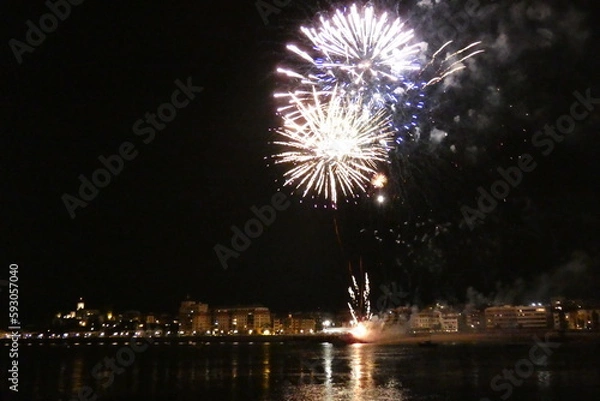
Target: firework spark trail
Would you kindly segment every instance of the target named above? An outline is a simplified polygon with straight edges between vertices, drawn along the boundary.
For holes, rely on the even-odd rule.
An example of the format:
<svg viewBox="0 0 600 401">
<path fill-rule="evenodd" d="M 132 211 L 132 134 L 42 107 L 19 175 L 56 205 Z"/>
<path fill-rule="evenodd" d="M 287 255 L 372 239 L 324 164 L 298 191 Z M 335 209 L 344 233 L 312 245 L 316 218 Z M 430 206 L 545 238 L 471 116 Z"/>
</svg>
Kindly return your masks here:
<svg viewBox="0 0 600 401">
<path fill-rule="evenodd" d="M 485 51 L 481 49 L 475 50 L 459 59 L 456 58 L 468 50 L 481 44 L 481 41 L 472 43 L 465 47 L 447 56 L 441 63 L 443 67 L 440 67 L 437 72 L 437 76 L 430 79 L 423 87 L 424 88 L 438 83 L 448 76 L 466 68 L 463 62 Z M 438 55 L 442 52 L 442 50 L 452 43 L 452 40 L 446 43 L 439 49 L 435 52 L 427 66 L 428 67 L 434 65 Z M 449 61 L 453 62 L 447 66 L 443 65 Z"/>
<path fill-rule="evenodd" d="M 351 303 L 349 302 L 348 301 L 348 305 L 352 318 L 352 324 L 354 325 L 358 324 L 358 319 L 355 312 L 353 307 Z"/>
<path fill-rule="evenodd" d="M 351 301 L 348 302 L 349 309 L 353 320 L 352 320 L 354 324 L 358 324 L 358 320 L 354 306 L 358 307 L 356 300 L 357 298 L 356 294 L 358 293 L 360 289 L 359 288 L 357 284 L 356 279 L 354 275 L 351 276 L 352 280 L 352 286 L 348 287 L 348 290 Z"/>
<path fill-rule="evenodd" d="M 363 321 L 366 321 L 372 318 L 370 300 L 370 281 L 367 273 L 365 273 L 363 287 L 359 286 L 354 275 L 351 276 L 352 281 L 352 285 L 347 289 L 350 296 L 350 302 L 348 302 L 349 309 L 352 317 L 352 324 L 356 325 Z"/>
<path fill-rule="evenodd" d="M 365 272 L 365 286 L 363 294 L 363 300 L 365 307 L 365 309 L 366 319 L 370 319 L 371 315 L 370 294 L 370 283 L 367 272 L 366 274 Z"/>
<path fill-rule="evenodd" d="M 333 218 L 334 232 L 335 230 L 336 237 L 340 251 L 340 253 L 343 257 L 344 253 L 344 250 L 342 242 L 339 231 L 338 223 L 337 222 L 337 218 L 335 214 L 334 214 Z"/>
<path fill-rule="evenodd" d="M 365 193 L 372 176 L 377 172 L 377 162 L 387 162 L 388 144 L 393 136 L 388 118 L 383 111 L 373 114 L 359 102 L 354 102 L 338 95 L 334 88 L 330 98 L 314 90 L 311 102 L 291 94 L 291 102 L 296 106 L 295 110 L 283 115 L 285 125 L 277 133 L 285 139 L 273 142 L 285 148 L 282 152 L 274 156 L 276 163 L 287 163 L 293 166 L 283 175 L 286 179 L 283 185 L 293 185 L 298 189 L 303 188 L 303 197 L 313 190 L 335 205 L 338 200 L 338 190 L 346 197 L 361 191 Z"/>
</svg>

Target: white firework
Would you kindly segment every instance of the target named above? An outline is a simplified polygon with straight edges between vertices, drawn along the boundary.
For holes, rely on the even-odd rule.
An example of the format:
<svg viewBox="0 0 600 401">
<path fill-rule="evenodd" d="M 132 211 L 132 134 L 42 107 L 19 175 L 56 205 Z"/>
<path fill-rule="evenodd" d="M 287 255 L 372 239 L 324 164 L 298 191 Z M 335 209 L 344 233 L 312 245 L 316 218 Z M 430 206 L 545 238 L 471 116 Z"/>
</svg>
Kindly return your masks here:
<svg viewBox="0 0 600 401">
<path fill-rule="evenodd" d="M 282 151 L 274 156 L 276 163 L 284 163 L 292 166 L 284 173 L 285 185 L 292 185 L 301 190 L 303 198 L 312 192 L 336 205 L 339 191 L 347 198 L 366 191 L 373 175 L 377 171 L 378 163 L 387 161 L 388 145 L 392 138 L 392 131 L 387 115 L 383 111 L 375 112 L 363 105 L 361 101 L 338 95 L 336 88 L 330 93 L 324 94 L 313 90 L 312 97 L 308 98 L 290 94 L 290 105 L 282 108 L 284 125 L 277 133 L 282 139 L 273 142 L 282 147 Z"/>
<path fill-rule="evenodd" d="M 292 68 L 277 68 L 278 72 L 287 78 L 297 96 L 310 96 L 313 87 L 320 91 L 329 91 L 336 87 L 343 93 L 352 96 L 361 96 L 365 102 L 376 108 L 383 108 L 390 105 L 401 115 L 412 116 L 423 107 L 420 96 L 424 88 L 438 83 L 448 76 L 466 68 L 464 61 L 484 51 L 475 49 L 481 42 L 475 42 L 457 51 L 452 51 L 443 59 L 442 52 L 450 47 L 451 41 L 444 44 L 429 57 L 423 53 L 429 47 L 427 43 L 417 41 L 414 31 L 406 28 L 401 18 L 391 16 L 386 12 L 379 12 L 371 5 L 361 6 L 353 5 L 335 10 L 330 16 L 323 16 L 311 27 L 300 27 L 306 47 L 288 43 L 287 48 L 300 62 Z M 276 94 L 283 97 L 289 96 L 288 92 Z"/>
<path fill-rule="evenodd" d="M 348 305 L 352 318 L 352 325 L 356 326 L 361 322 L 370 320 L 372 317 L 370 301 L 370 281 L 367 273 L 365 273 L 364 280 L 364 286 L 361 288 L 358 284 L 354 275 L 352 275 L 352 286 L 348 287 L 348 290 L 351 300 Z"/>
<path fill-rule="evenodd" d="M 364 6 L 361 11 L 354 3 L 348 12 L 337 9 L 331 20 L 321 16 L 319 26 L 311 28 L 301 27 L 301 31 L 318 53 L 317 58 L 313 58 L 306 52 L 294 45 L 287 45 L 288 49 L 310 63 L 318 69 L 335 77 L 336 74 L 348 74 L 352 82 L 356 84 L 364 84 L 368 79 L 386 78 L 393 81 L 397 80 L 399 75 L 406 71 L 419 69 L 415 62 L 415 56 L 420 50 L 419 44 L 411 44 L 414 37 L 414 30 L 406 30 L 402 21 L 398 18 L 394 19 L 389 17 L 387 13 L 377 14 L 372 6 Z M 291 72 L 293 76 L 305 78 L 312 82 L 313 77 Z"/>
<path fill-rule="evenodd" d="M 285 185 L 295 185 L 306 196 L 312 191 L 336 205 L 340 193 L 348 198 L 366 190 L 378 162 L 388 161 L 388 143 L 402 144 L 405 140 L 419 140 L 418 130 L 423 115 L 427 113 L 425 88 L 437 84 L 450 75 L 466 68 L 464 61 L 483 51 L 476 48 L 481 42 L 473 43 L 457 51 L 450 51 L 451 41 L 444 44 L 429 57 L 423 53 L 429 45 L 417 42 L 413 29 L 407 29 L 401 19 L 381 11 L 370 5 L 361 6 L 353 5 L 335 10 L 326 16 L 322 15 L 314 25 L 301 28 L 305 46 L 291 44 L 286 47 L 299 62 L 292 68 L 278 68 L 278 72 L 286 77 L 286 90 L 275 93 L 275 97 L 285 100 L 285 105 L 277 110 L 284 115 L 285 126 L 278 133 L 285 138 L 277 143 L 288 148 L 277 155 L 278 162 L 290 164 L 291 168 L 285 175 Z"/>
</svg>

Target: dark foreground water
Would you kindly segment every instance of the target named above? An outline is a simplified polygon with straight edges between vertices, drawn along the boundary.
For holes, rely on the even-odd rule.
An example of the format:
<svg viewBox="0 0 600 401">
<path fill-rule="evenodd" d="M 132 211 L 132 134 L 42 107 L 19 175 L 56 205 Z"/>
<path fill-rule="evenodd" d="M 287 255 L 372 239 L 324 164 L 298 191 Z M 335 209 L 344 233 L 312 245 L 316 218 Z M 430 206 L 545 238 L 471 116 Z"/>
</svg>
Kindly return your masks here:
<svg viewBox="0 0 600 401">
<path fill-rule="evenodd" d="M 600 345 L 564 343 L 552 352 L 545 364 L 541 364 L 544 350 L 533 354 L 540 366 L 533 366 L 529 353 L 533 343 L 524 345 L 441 345 L 435 348 L 422 348 L 410 345 L 385 345 L 357 344 L 349 346 L 333 346 L 329 344 L 247 344 L 158 345 L 139 352 L 119 351 L 124 345 L 86 346 L 22 346 L 20 353 L 20 390 L 18 400 L 75 400 L 79 391 L 89 385 L 81 399 L 137 401 L 146 400 L 270 400 L 274 401 L 295 400 L 401 401 L 406 400 L 479 400 L 486 397 L 492 400 L 600 400 Z M 115 374 L 111 383 L 110 372 L 96 367 L 105 365 L 104 358 L 115 358 L 119 352 L 121 365 L 115 362 L 120 374 Z M 502 378 L 503 369 L 512 370 L 516 367 L 524 378 Z M 2 391 L 6 400 L 6 359 L 3 354 Z M 134 361 L 125 361 L 133 354 Z"/>
</svg>

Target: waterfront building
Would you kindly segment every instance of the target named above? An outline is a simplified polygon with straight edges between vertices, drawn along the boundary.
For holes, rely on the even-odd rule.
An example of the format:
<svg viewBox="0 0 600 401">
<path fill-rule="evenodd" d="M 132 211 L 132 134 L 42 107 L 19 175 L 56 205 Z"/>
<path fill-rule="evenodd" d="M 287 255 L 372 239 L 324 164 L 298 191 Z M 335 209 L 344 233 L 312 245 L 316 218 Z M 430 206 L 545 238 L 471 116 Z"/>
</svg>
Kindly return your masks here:
<svg viewBox="0 0 600 401">
<path fill-rule="evenodd" d="M 425 331 L 437 330 L 441 328 L 441 324 L 440 317 L 439 313 L 436 313 L 431 307 L 412 314 L 410 320 L 410 327 L 412 330 L 420 332 Z"/>
<path fill-rule="evenodd" d="M 548 307 L 539 305 L 523 306 L 514 306 L 516 312 L 517 318 L 517 327 L 522 328 L 548 328 L 551 314 L 550 313 L 550 309 Z"/>
<path fill-rule="evenodd" d="M 271 314 L 269 309 L 265 307 L 256 307 L 252 313 L 254 317 L 253 322 L 253 329 L 258 333 L 263 334 L 267 329 L 270 333 L 272 326 Z"/>
<path fill-rule="evenodd" d="M 485 321 L 487 329 L 494 329 L 498 328 L 505 329 L 511 329 L 517 327 L 517 312 L 514 306 L 506 305 L 504 306 L 497 306 L 489 307 L 485 309 Z"/>
<path fill-rule="evenodd" d="M 459 325 L 460 313 L 452 312 L 442 313 L 440 316 L 441 330 L 445 332 L 458 332 Z"/>
<path fill-rule="evenodd" d="M 209 312 L 199 312 L 193 315 L 192 320 L 192 326 L 191 328 L 192 334 L 205 334 L 211 330 L 212 326 L 211 316 Z"/>
<path fill-rule="evenodd" d="M 552 299 L 551 303 L 552 307 L 552 313 L 553 327 L 558 330 L 600 330 L 600 305 L 596 302 L 585 302 L 582 300 L 569 300 L 562 297 Z"/>
<path fill-rule="evenodd" d="M 213 317 L 213 334 L 263 334 L 265 331 L 270 332 L 272 328 L 271 314 L 268 308 L 258 305 L 256 306 L 241 306 L 222 308 L 224 307 L 215 308 L 212 313 Z"/>
<path fill-rule="evenodd" d="M 549 307 L 538 304 L 528 305 L 519 305 L 515 306 L 509 305 L 489 307 L 485 309 L 485 320 L 487 329 L 510 329 L 521 328 L 525 329 L 550 328 L 552 318 Z"/>
<path fill-rule="evenodd" d="M 222 335 L 229 334 L 231 327 L 231 319 L 230 314 L 228 309 L 221 308 L 217 308 L 212 311 L 213 321 L 213 325 L 212 329 L 214 334 L 218 335 Z"/>
<path fill-rule="evenodd" d="M 283 334 L 313 334 L 316 330 L 316 320 L 311 317 L 306 317 L 301 314 L 289 314 L 283 321 Z"/>
<path fill-rule="evenodd" d="M 204 315 L 208 316 L 208 305 L 200 302 L 192 301 L 188 299 L 181 303 L 179 310 L 179 331 L 181 331 L 185 334 L 191 334 L 194 330 L 194 316 L 199 315 Z M 196 320 L 196 324 L 203 320 L 201 318 Z"/>
<path fill-rule="evenodd" d="M 466 329 L 470 331 L 479 331 L 485 329 L 485 320 L 484 315 L 482 311 L 477 309 L 471 309 L 465 312 L 465 319 Z"/>
</svg>

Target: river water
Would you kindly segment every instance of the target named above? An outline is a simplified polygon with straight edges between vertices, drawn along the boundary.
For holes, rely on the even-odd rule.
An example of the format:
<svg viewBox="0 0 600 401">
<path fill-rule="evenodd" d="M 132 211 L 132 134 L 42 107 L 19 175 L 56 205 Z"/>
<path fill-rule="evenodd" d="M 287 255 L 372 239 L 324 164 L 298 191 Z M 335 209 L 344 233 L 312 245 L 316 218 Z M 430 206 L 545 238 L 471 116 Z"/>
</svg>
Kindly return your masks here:
<svg viewBox="0 0 600 401">
<path fill-rule="evenodd" d="M 515 345 L 486 344 L 478 345 L 455 344 L 428 348 L 412 345 L 389 345 L 357 344 L 351 345 L 271 343 L 220 343 L 180 345 L 149 345 L 147 349 L 123 350 L 124 345 L 43 345 L 21 346 L 19 358 L 19 399 L 47 401 L 57 400 L 124 401 L 159 400 L 322 401 L 482 400 L 600 400 L 600 344 L 566 343 L 545 351 L 549 356 L 544 358 L 544 349 L 537 349 L 533 354 L 537 364 L 531 362 L 530 352 L 534 344 L 533 339 L 531 344 Z M 515 371 L 514 376 L 502 377 L 504 370 Z M 7 365 L 2 361 L 4 383 Z M 105 358 L 115 360 L 111 368 Z"/>
</svg>

